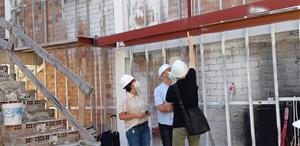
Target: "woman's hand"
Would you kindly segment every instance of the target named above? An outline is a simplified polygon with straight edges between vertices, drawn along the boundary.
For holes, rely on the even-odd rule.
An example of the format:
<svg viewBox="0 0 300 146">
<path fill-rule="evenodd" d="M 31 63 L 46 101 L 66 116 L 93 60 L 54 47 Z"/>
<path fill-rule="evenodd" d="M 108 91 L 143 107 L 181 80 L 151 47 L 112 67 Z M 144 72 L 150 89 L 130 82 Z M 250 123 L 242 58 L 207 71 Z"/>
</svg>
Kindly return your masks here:
<svg viewBox="0 0 300 146">
<path fill-rule="evenodd" d="M 136 118 L 141 119 L 145 118 L 147 115 L 144 113 L 139 113 L 135 115 Z"/>
</svg>

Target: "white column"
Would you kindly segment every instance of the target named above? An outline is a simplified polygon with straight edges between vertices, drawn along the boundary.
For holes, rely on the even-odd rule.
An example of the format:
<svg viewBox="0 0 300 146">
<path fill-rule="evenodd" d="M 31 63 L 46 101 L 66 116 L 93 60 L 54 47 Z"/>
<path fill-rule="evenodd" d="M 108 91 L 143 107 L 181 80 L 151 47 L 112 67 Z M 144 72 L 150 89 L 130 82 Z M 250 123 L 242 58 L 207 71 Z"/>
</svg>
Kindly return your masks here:
<svg viewBox="0 0 300 146">
<path fill-rule="evenodd" d="M 125 91 L 121 88 L 120 83 L 120 79 L 123 74 L 125 74 L 125 64 L 126 52 L 124 48 L 120 48 L 122 49 L 117 49 L 115 55 L 115 71 L 116 75 L 115 79 L 116 87 L 116 104 L 117 114 L 119 113 L 123 110 L 121 108 L 122 102 L 125 96 Z M 117 130 L 119 131 L 120 135 L 120 142 L 122 146 L 127 145 L 127 142 L 125 132 L 125 128 L 124 121 L 119 120 L 119 116 L 117 115 L 118 119 L 117 120 Z"/>
<path fill-rule="evenodd" d="M 119 120 L 119 116 L 118 115 L 122 110 L 121 108 L 122 102 L 125 96 L 125 91 L 121 88 L 120 83 L 120 79 L 123 74 L 125 74 L 125 59 L 127 55 L 125 50 L 127 49 L 123 48 L 116 48 L 115 57 L 115 80 L 116 88 L 115 92 L 116 97 L 116 101 L 117 121 L 117 130 L 119 131 L 120 135 L 120 142 L 122 146 L 127 145 L 127 142 L 125 132 L 125 126 L 124 121 Z M 114 17 L 115 33 L 120 33 L 124 31 L 124 28 L 128 28 L 125 22 L 128 20 L 124 18 L 128 16 L 123 13 L 123 12 L 127 11 L 127 0 L 114 0 Z"/>
</svg>

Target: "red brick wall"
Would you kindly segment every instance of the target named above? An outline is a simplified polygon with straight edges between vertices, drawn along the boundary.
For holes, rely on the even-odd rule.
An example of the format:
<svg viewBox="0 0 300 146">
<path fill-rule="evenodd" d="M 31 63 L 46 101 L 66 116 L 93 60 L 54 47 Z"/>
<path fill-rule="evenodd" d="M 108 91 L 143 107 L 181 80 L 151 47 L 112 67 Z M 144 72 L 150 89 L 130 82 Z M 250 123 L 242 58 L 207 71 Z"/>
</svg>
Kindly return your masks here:
<svg viewBox="0 0 300 146">
<path fill-rule="evenodd" d="M 114 52 L 113 50 L 94 48 L 95 49 L 87 48 L 82 48 L 78 49 L 74 48 L 74 49 L 63 50 L 59 50 L 51 51 L 51 53 L 59 59 L 62 63 L 68 67 L 74 72 L 82 77 L 86 81 L 95 88 L 93 94 L 89 97 L 82 93 L 83 92 L 78 93 L 78 86 L 74 83 L 68 79 L 68 90 L 67 88 L 68 99 L 66 96 L 66 77 L 60 72 L 56 71 L 56 81 L 55 78 L 55 70 L 53 66 L 49 64 L 46 65 L 46 84 L 48 89 L 55 95 L 55 82 L 56 84 L 56 93 L 58 98 L 60 102 L 66 105 L 66 100 L 68 100 L 68 105 L 71 107 L 79 107 L 79 101 L 84 101 L 84 105 L 87 107 L 91 105 L 101 107 L 115 107 L 115 98 L 114 93 L 115 89 L 114 80 Z M 93 117 L 91 122 L 91 115 L 90 110 L 85 110 L 84 114 L 84 119 L 80 119 L 80 114 L 79 116 L 78 110 L 72 110 L 72 113 L 83 123 L 87 126 L 95 125 L 98 128 L 97 131 L 101 131 L 100 127 L 104 128 L 109 125 L 109 121 L 110 115 L 115 114 L 115 110 L 108 109 L 104 110 L 98 109 L 93 111 Z M 36 75 L 40 80 L 44 82 L 44 69 Z M 31 81 L 27 81 L 28 89 L 35 89 Z M 38 94 L 38 99 L 44 99 L 44 95 L 39 91 Z M 48 101 L 48 107 L 53 107 L 53 105 Z M 64 117 L 58 112 L 59 119 Z"/>
</svg>

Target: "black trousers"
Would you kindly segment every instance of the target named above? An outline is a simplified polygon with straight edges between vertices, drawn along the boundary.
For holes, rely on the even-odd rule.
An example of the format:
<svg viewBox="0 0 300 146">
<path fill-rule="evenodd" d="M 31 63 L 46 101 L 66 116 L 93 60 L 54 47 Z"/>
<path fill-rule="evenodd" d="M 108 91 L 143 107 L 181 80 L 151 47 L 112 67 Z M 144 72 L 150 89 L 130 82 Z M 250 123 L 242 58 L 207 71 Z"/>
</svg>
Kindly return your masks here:
<svg viewBox="0 0 300 146">
<path fill-rule="evenodd" d="M 173 127 L 169 125 L 160 124 L 159 122 L 159 128 L 160 132 L 163 145 L 164 146 L 172 146 L 172 135 Z"/>
</svg>

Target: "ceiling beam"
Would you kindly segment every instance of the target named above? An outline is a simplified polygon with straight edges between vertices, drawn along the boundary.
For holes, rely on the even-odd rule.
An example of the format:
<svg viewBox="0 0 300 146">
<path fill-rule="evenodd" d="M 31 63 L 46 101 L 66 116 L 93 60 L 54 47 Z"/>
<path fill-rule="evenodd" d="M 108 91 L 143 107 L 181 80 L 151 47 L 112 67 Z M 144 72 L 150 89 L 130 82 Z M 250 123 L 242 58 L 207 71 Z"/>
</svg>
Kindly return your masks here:
<svg viewBox="0 0 300 146">
<path fill-rule="evenodd" d="M 220 10 L 213 12 L 165 23 L 144 28 L 138 29 L 109 36 L 101 37 L 94 40 L 90 38 L 93 43 L 92 45 L 105 48 L 110 47 L 116 47 L 116 44 L 122 42 L 127 46 L 136 45 L 161 41 L 175 39 L 185 37 L 187 31 L 191 31 L 192 35 L 200 34 L 217 32 L 230 30 L 235 29 L 255 26 L 284 21 L 298 19 L 299 10 L 295 10 L 287 12 L 277 13 L 273 13 L 274 11 L 292 7 L 299 6 L 300 2 L 299 0 L 264 0 L 256 2 L 231 8 Z M 248 22 L 252 22 L 249 24 L 244 24 Z"/>
</svg>

